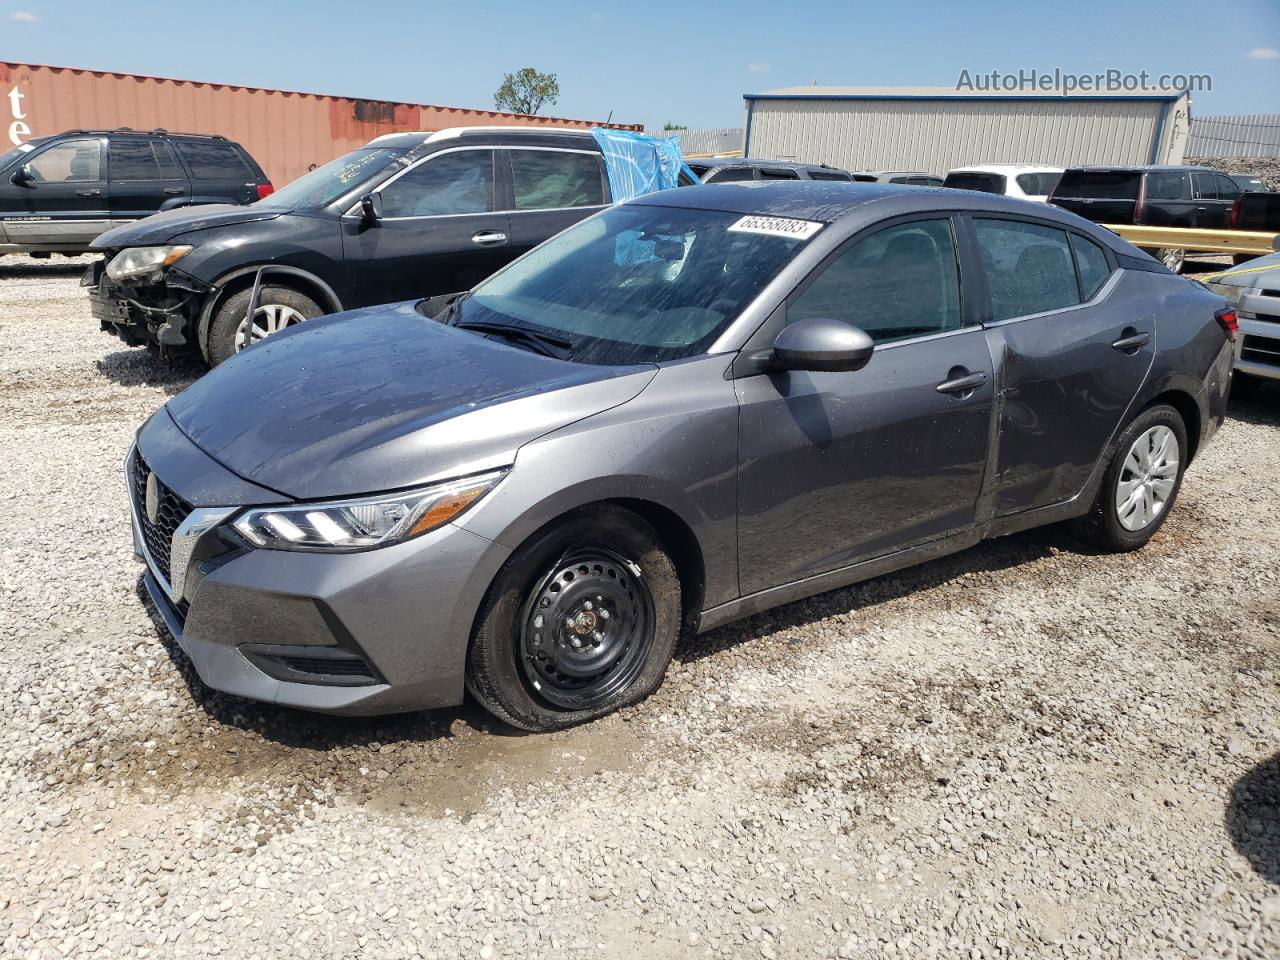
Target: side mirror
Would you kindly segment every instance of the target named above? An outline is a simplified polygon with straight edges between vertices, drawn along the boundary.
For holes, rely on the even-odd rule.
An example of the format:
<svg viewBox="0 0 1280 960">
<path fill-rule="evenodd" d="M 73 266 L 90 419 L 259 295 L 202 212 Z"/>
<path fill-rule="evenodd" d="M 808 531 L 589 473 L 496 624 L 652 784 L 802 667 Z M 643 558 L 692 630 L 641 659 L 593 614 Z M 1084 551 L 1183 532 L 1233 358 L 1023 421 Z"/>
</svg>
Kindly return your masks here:
<svg viewBox="0 0 1280 960">
<path fill-rule="evenodd" d="M 773 345 L 773 365 L 775 369 L 829 372 L 857 371 L 868 364 L 874 349 L 874 343 L 869 335 L 859 328 L 840 320 L 829 318 L 809 318 L 790 324 L 779 333 Z"/>
<path fill-rule="evenodd" d="M 31 170 L 29 164 L 23 164 L 14 171 L 10 178 L 10 182 L 18 186 L 24 186 L 35 181 L 34 175 Z"/>
<path fill-rule="evenodd" d="M 374 193 L 365 195 L 360 198 L 360 205 L 364 221 L 371 223 L 375 223 L 381 220 L 383 215 L 381 198 L 379 193 Z"/>
</svg>

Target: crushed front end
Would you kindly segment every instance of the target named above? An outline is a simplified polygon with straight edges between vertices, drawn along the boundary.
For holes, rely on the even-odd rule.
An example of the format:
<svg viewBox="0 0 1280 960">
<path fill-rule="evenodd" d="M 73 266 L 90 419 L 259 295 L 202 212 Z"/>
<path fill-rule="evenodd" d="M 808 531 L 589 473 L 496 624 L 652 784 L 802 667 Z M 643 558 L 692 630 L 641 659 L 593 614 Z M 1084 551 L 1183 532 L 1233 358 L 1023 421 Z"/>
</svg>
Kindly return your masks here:
<svg viewBox="0 0 1280 960">
<path fill-rule="evenodd" d="M 156 349 L 163 356 L 179 356 L 199 351 L 198 329 L 200 317 L 208 295 L 216 289 L 211 285 L 188 275 L 171 265 L 162 263 L 154 268 L 113 278 L 107 266 L 124 251 L 107 250 L 104 258 L 91 264 L 81 278 L 81 286 L 88 289 L 92 315 L 99 321 L 101 330 L 117 336 L 128 346 L 146 346 Z"/>
</svg>

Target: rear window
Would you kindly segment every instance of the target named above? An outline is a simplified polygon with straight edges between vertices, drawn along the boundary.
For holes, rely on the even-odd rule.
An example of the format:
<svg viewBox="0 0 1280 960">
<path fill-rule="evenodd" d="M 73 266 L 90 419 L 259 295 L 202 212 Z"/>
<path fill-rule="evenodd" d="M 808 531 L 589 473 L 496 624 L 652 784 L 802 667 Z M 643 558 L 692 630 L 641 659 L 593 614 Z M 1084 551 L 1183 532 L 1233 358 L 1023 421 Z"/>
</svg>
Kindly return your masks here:
<svg viewBox="0 0 1280 960">
<path fill-rule="evenodd" d="M 1241 191 L 1248 192 L 1267 192 L 1268 188 L 1264 182 L 1256 177 L 1235 176 L 1231 178 L 1237 185 Z M 4 167 L 3 160 L 0 160 L 0 168 Z"/>
<path fill-rule="evenodd" d="M 1055 197 L 1065 198 L 1137 200 L 1141 174 L 1137 171 L 1113 171 L 1067 170 L 1062 176 L 1053 192 Z"/>
<path fill-rule="evenodd" d="M 1002 175 L 988 173 L 959 171 L 948 174 L 943 185 L 949 188 L 969 190 L 998 194 L 1005 193 L 1006 178 Z"/>
<path fill-rule="evenodd" d="M 175 140 L 178 151 L 186 162 L 194 179 L 203 180 L 234 179 L 240 180 L 253 178 L 254 174 L 244 162 L 235 148 L 225 141 L 191 141 Z"/>
<path fill-rule="evenodd" d="M 1020 173 L 1015 180 L 1021 190 L 1029 196 L 1048 196 L 1053 190 L 1062 174 L 1055 172 Z"/>
<path fill-rule="evenodd" d="M 847 182 L 852 179 L 849 174 L 838 171 L 816 170 L 812 170 L 809 174 L 811 180 L 840 181 Z"/>
</svg>

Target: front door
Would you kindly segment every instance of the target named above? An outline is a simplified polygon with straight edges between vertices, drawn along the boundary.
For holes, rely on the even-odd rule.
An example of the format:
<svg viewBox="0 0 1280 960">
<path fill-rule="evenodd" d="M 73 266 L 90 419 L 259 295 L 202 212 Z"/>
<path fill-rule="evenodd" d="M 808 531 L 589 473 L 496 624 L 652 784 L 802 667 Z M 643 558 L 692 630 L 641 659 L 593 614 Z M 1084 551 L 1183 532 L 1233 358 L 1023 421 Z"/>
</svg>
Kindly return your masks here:
<svg viewBox="0 0 1280 960">
<path fill-rule="evenodd" d="M 1047 224 L 1015 219 L 975 217 L 972 222 L 975 241 L 984 264 L 990 304 L 989 338 L 992 355 L 1001 359 L 1002 396 L 993 510 L 996 517 L 1063 502 L 1079 495 L 1141 386 L 1154 356 L 1156 305 L 1126 289 L 1122 275 L 1112 282 L 1112 263 L 1106 251 L 1092 240 Z"/>
<path fill-rule="evenodd" d="M 1196 173 L 1192 175 L 1196 197 L 1194 227 L 1209 229 L 1226 229 L 1231 227 L 1231 211 L 1234 200 L 1239 196 L 1238 186 L 1225 175 L 1214 173 Z"/>
<path fill-rule="evenodd" d="M 85 246 L 108 228 L 108 190 L 104 175 L 102 139 L 95 137 L 60 141 L 31 153 L 20 166 L 12 169 L 0 189 L 0 216 L 10 240 L 15 243 L 74 246 Z"/>
<path fill-rule="evenodd" d="M 834 317 L 861 327 L 878 343 L 869 365 L 857 372 L 794 372 L 761 374 L 736 380 L 740 404 L 739 457 L 739 550 L 741 591 L 748 594 L 822 573 L 947 535 L 972 524 L 983 482 L 993 407 L 993 370 L 983 330 L 968 324 L 962 312 L 953 225 L 946 217 L 904 221 L 856 238 L 825 264 L 790 299 L 778 325 L 810 317 Z"/>
<path fill-rule="evenodd" d="M 379 188 L 383 216 L 373 223 L 361 218 L 358 209 L 343 218 L 343 246 L 357 306 L 445 294 L 467 290 L 512 259 L 508 215 L 496 211 L 495 151 L 490 148 L 460 148 L 432 154 Z"/>
</svg>

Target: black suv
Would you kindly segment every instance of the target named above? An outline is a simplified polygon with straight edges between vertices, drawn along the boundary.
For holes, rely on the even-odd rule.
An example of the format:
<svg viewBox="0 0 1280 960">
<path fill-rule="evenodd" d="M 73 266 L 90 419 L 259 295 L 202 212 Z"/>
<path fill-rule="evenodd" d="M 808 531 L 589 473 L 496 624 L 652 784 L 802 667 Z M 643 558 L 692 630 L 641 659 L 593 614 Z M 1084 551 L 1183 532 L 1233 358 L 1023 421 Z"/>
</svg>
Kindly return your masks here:
<svg viewBox="0 0 1280 960">
<path fill-rule="evenodd" d="M 118 129 L 114 130 L 74 130 L 28 141 L 0 156 L 0 252 L 46 256 L 54 252 L 72 254 L 84 253 L 95 238 L 108 229 L 175 207 L 214 203 L 249 204 L 271 193 L 272 185 L 259 166 L 240 145 L 221 136 Z"/>
<path fill-rule="evenodd" d="M 360 306 L 450 294 L 467 289 L 539 243 L 612 202 L 603 154 L 590 131 L 489 127 L 385 135 L 316 169 L 248 208 L 210 207 L 165 213 L 103 235 L 93 246 L 106 255 L 84 277 L 100 327 L 134 345 L 156 345 L 165 356 L 199 351 L 214 366 L 249 344 L 303 320 Z M 255 303 L 252 324 L 246 323 L 251 302 Z"/>
<path fill-rule="evenodd" d="M 847 172 L 824 164 L 813 164 L 734 157 L 717 157 L 685 160 L 687 164 L 701 179 L 703 183 L 762 180 L 827 180 L 847 182 L 856 179 Z"/>
<path fill-rule="evenodd" d="M 1088 166 L 1069 168 L 1063 174 L 1048 201 L 1095 222 L 1106 224 L 1219 229 L 1231 228 L 1232 205 L 1242 191 L 1231 177 L 1208 168 L 1195 166 L 1156 165 L 1120 167 Z M 1183 250 L 1161 249 L 1152 253 L 1174 271 L 1182 269 Z"/>
</svg>

